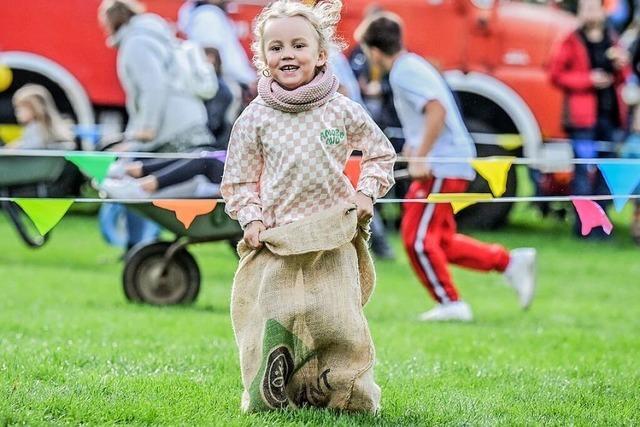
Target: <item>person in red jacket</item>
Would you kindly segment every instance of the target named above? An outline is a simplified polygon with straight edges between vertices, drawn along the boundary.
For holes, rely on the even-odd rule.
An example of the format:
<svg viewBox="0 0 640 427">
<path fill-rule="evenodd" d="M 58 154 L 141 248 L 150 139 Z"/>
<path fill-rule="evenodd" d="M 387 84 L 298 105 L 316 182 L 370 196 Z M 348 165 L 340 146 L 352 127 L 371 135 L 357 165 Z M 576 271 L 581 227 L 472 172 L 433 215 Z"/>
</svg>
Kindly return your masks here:
<svg viewBox="0 0 640 427">
<path fill-rule="evenodd" d="M 572 141 L 575 156 L 579 158 L 612 157 L 612 150 L 602 150 L 598 141 L 620 141 L 623 136 L 621 130 L 626 125 L 627 109 L 621 98 L 621 88 L 628 70 L 628 56 L 624 50 L 616 45 L 617 38 L 613 30 L 606 27 L 606 14 L 601 0 L 580 0 L 578 4 L 578 13 L 579 27 L 571 33 L 557 46 L 550 63 L 550 75 L 552 83 L 561 89 L 565 96 L 563 124 Z M 608 194 L 608 189 L 604 180 L 596 165 L 575 165 L 572 187 L 572 195 L 593 195 Z M 577 217 L 574 230 L 579 236 L 581 225 Z M 599 202 L 604 209 L 605 202 Z M 605 237 L 603 232 L 598 237 Z"/>
</svg>

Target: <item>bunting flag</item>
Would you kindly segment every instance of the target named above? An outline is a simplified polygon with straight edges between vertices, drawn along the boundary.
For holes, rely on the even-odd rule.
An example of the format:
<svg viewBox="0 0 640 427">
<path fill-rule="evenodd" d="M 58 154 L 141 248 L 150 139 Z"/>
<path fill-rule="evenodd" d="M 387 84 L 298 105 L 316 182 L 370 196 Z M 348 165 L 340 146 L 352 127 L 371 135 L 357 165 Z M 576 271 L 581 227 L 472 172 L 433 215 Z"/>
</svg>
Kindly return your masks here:
<svg viewBox="0 0 640 427">
<path fill-rule="evenodd" d="M 357 156 L 353 156 L 348 159 L 345 168 L 344 173 L 349 179 L 354 188 L 357 188 L 359 178 L 361 171 L 361 157 Z"/>
<path fill-rule="evenodd" d="M 453 209 L 454 213 L 457 213 L 463 209 L 480 201 L 489 200 L 493 198 L 492 194 L 488 193 L 432 193 L 427 198 L 427 202 L 438 203 L 450 203 Z"/>
<path fill-rule="evenodd" d="M 213 211 L 217 205 L 217 201 L 213 200 L 197 199 L 168 199 L 164 200 L 155 200 L 151 202 L 154 206 L 175 212 L 177 219 L 184 225 L 185 229 L 189 228 L 197 216 L 207 214 Z"/>
<path fill-rule="evenodd" d="M 613 228 L 613 225 L 602 208 L 602 207 L 592 200 L 580 199 L 572 198 L 572 202 L 579 216 L 582 225 L 581 232 L 584 237 L 589 234 L 593 228 L 601 226 L 605 232 L 605 233 L 610 234 Z"/>
<path fill-rule="evenodd" d="M 94 156 L 83 154 L 71 154 L 64 156 L 67 160 L 75 164 L 84 173 L 94 179 L 100 184 L 106 178 L 109 167 L 116 159 L 116 155 L 102 155 Z"/>
<path fill-rule="evenodd" d="M 523 146 L 523 138 L 518 134 L 502 134 L 497 136 L 497 141 L 499 145 L 507 150 L 514 150 L 519 147 Z"/>
<path fill-rule="evenodd" d="M 627 196 L 633 193 L 640 183 L 640 164 L 626 163 L 603 163 L 598 166 L 609 188 L 612 195 L 617 196 Z M 628 200 L 628 197 L 615 197 L 613 200 L 616 210 L 621 211 Z"/>
<path fill-rule="evenodd" d="M 41 235 L 45 235 L 54 227 L 59 223 L 73 203 L 73 199 L 28 199 L 16 198 L 14 201 L 20 206 L 25 213 L 31 220 Z"/>
<path fill-rule="evenodd" d="M 506 190 L 507 179 L 509 170 L 515 158 L 511 157 L 487 157 L 489 158 L 476 159 L 472 160 L 471 164 L 476 171 L 484 178 L 486 179 L 492 192 L 495 197 L 499 197 L 503 195 Z"/>
</svg>

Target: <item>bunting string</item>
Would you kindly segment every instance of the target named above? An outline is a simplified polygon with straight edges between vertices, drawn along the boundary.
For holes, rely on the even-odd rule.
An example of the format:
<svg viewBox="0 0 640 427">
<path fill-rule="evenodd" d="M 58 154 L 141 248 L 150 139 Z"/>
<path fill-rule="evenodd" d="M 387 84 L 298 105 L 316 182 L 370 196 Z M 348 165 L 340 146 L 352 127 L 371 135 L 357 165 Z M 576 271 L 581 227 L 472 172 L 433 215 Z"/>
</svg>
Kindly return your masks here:
<svg viewBox="0 0 640 427">
<path fill-rule="evenodd" d="M 624 195 L 594 195 L 572 196 L 522 196 L 489 198 L 489 197 L 479 193 L 478 198 L 468 197 L 478 203 L 504 203 L 527 202 L 570 202 L 576 200 L 582 200 L 603 201 L 621 199 L 640 199 L 640 194 Z M 204 200 L 219 203 L 225 203 L 223 199 L 219 198 L 215 199 L 196 199 L 188 198 L 178 199 L 174 198 L 170 199 L 159 199 L 155 198 L 141 199 L 114 199 L 92 198 L 62 198 L 58 200 L 66 200 L 76 203 L 109 203 L 132 204 L 150 204 L 157 201 L 167 200 L 178 201 L 185 201 Z M 386 198 L 378 199 L 375 204 L 408 203 L 449 203 L 459 201 L 457 196 L 469 194 L 467 193 L 434 193 L 439 196 L 435 198 L 406 199 Z M 47 198 L 9 197 L 0 197 L 0 202 L 13 202 L 17 200 L 54 200 Z M 447 195 L 453 196 L 447 199 Z"/>
<path fill-rule="evenodd" d="M 570 158 L 564 159 L 540 158 L 529 158 L 505 156 L 477 157 L 439 157 L 435 158 L 425 157 L 397 156 L 396 163 L 405 163 L 413 161 L 427 161 L 432 164 L 452 164 L 472 163 L 478 160 L 500 162 L 507 159 L 514 165 L 551 165 L 582 164 L 587 165 L 616 164 L 620 163 L 634 165 L 640 165 L 640 158 Z M 129 152 L 73 151 L 51 150 L 24 150 L 5 148 L 0 150 L 0 157 L 62 157 L 87 158 L 96 157 L 142 159 L 197 159 L 206 158 L 212 155 L 215 151 L 208 151 L 184 153 Z"/>
</svg>

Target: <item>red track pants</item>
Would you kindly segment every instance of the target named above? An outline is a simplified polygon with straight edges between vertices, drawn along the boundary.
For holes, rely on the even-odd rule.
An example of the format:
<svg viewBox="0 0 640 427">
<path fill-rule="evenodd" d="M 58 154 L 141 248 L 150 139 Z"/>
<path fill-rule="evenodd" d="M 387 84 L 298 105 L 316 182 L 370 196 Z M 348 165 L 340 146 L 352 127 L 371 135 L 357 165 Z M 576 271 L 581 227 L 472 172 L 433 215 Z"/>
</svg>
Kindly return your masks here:
<svg viewBox="0 0 640 427">
<path fill-rule="evenodd" d="M 420 280 L 435 300 L 440 303 L 453 302 L 459 299 L 458 292 L 454 284 L 447 264 L 451 263 L 472 269 L 484 271 L 505 271 L 510 259 L 509 253 L 503 246 L 496 244 L 486 244 L 458 233 L 452 208 L 449 203 L 426 204 L 405 202 L 401 230 L 403 242 L 413 268 Z M 425 198 L 431 193 L 458 193 L 465 192 L 468 186 L 468 181 L 459 179 L 447 179 L 435 178 L 427 181 L 413 181 L 405 198 Z"/>
</svg>

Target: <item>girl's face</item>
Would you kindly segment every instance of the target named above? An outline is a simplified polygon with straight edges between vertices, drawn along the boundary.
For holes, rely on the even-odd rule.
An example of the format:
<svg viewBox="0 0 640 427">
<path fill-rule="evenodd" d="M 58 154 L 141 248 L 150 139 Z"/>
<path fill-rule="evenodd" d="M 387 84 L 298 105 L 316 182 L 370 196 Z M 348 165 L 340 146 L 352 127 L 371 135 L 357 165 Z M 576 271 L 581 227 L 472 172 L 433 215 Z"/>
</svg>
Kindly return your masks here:
<svg viewBox="0 0 640 427">
<path fill-rule="evenodd" d="M 317 68 L 325 65 L 327 57 L 325 50 L 320 50 L 316 32 L 310 23 L 305 18 L 297 16 L 271 19 L 266 23 L 263 34 L 266 62 L 271 75 L 280 85 L 286 89 L 292 90 L 310 82 L 315 76 Z"/>
<path fill-rule="evenodd" d="M 15 115 L 17 120 L 19 124 L 24 125 L 28 124 L 34 120 L 34 113 L 30 106 L 24 103 L 17 103 L 15 107 Z"/>
</svg>

